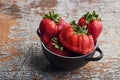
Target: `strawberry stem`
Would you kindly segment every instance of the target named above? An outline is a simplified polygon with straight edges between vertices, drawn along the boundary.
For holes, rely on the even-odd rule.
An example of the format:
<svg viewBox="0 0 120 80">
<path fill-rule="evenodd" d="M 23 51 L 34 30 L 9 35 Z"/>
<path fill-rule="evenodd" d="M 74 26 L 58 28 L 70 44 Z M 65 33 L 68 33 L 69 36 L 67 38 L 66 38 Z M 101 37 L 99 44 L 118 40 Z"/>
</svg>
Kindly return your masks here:
<svg viewBox="0 0 120 80">
<path fill-rule="evenodd" d="M 74 19 L 71 23 L 72 26 L 73 24 L 73 30 L 78 34 L 88 34 L 88 31 L 86 27 L 88 26 L 82 26 L 82 27 L 77 24 L 76 23 Z"/>
<path fill-rule="evenodd" d="M 87 24 L 91 23 L 89 22 L 96 19 L 101 21 L 101 18 L 99 17 L 99 13 L 98 15 L 94 10 L 92 13 L 88 12 L 84 15 L 82 16 L 87 20 L 86 23 Z"/>
<path fill-rule="evenodd" d="M 59 15 L 53 11 L 54 12 L 49 12 L 49 14 L 45 14 L 44 18 L 48 18 L 54 20 L 55 23 L 59 23 L 60 19 Z"/>
</svg>

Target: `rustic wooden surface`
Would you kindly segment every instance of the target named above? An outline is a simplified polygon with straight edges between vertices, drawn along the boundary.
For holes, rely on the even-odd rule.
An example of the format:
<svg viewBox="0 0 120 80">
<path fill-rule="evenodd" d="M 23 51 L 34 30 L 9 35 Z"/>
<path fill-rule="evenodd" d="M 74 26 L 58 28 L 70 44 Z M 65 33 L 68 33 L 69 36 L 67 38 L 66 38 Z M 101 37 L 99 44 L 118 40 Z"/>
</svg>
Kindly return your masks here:
<svg viewBox="0 0 120 80">
<path fill-rule="evenodd" d="M 0 0 L 0 80 L 120 80 L 120 0 Z M 101 61 L 93 62 L 89 62 L 88 64 L 81 68 L 75 69 L 77 70 L 67 71 L 60 71 L 50 64 L 44 56 L 42 52 L 39 38 L 36 33 L 36 29 L 38 28 L 40 20 L 42 19 L 43 14 L 47 13 L 50 11 L 55 11 L 58 13 L 68 21 L 74 20 L 78 20 L 82 15 L 88 11 L 92 11 L 94 10 L 97 12 L 102 16 L 102 20 L 104 27 L 103 31 L 98 41 L 99 41 L 99 45 L 103 52 L 104 52 L 104 56 Z M 75 64 L 70 64 L 73 65 Z"/>
</svg>

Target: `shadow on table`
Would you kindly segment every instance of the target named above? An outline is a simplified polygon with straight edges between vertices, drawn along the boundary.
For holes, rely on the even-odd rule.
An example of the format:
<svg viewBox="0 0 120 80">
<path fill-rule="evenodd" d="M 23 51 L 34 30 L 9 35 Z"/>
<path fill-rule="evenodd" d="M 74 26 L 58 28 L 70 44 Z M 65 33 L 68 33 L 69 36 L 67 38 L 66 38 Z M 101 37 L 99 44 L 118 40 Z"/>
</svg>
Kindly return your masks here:
<svg viewBox="0 0 120 80">
<path fill-rule="evenodd" d="M 37 50 L 35 50 L 31 49 L 32 53 L 31 51 L 30 61 L 29 59 L 29 64 L 33 71 L 34 70 L 40 72 L 54 73 L 59 72 L 64 72 L 64 70 L 59 69 L 49 62 L 43 53 L 42 50 L 37 52 Z M 37 49 L 37 48 L 36 47 L 36 49 Z"/>
</svg>

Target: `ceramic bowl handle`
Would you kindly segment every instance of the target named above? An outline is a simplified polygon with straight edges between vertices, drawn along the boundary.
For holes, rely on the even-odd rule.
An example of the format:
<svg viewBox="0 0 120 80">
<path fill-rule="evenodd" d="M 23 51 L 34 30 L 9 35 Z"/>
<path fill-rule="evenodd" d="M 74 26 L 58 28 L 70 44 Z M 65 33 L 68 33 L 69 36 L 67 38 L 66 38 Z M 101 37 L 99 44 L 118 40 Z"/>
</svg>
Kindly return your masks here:
<svg viewBox="0 0 120 80">
<path fill-rule="evenodd" d="M 40 34 L 39 27 L 37 30 L 37 34 L 40 38 L 41 35 Z"/>
<path fill-rule="evenodd" d="M 97 46 L 95 50 L 95 54 L 97 50 L 98 53 L 99 51 L 99 56 L 97 57 L 88 57 L 84 60 L 91 61 L 97 61 L 103 58 L 103 53 L 101 49 Z"/>
</svg>

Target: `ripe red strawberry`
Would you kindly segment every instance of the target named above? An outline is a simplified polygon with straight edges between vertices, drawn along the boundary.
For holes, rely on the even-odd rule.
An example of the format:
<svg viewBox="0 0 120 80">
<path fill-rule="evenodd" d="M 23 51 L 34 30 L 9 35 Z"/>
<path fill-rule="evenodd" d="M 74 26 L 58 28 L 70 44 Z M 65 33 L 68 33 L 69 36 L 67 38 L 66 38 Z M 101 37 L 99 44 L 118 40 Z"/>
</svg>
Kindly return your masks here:
<svg viewBox="0 0 120 80">
<path fill-rule="evenodd" d="M 88 28 L 87 26 L 89 33 L 93 34 L 92 35 L 95 43 L 97 40 L 97 39 L 99 36 L 103 28 L 103 26 L 100 20 L 93 20 L 88 24 Z"/>
<path fill-rule="evenodd" d="M 80 26 L 82 26 L 86 25 L 87 20 L 86 19 L 85 17 L 81 17 L 78 22 L 79 27 Z"/>
<path fill-rule="evenodd" d="M 42 20 L 40 24 L 40 28 L 41 40 L 46 44 L 49 42 L 50 38 L 54 37 L 56 35 L 57 31 L 57 26 L 53 20 L 46 18 Z"/>
<path fill-rule="evenodd" d="M 72 56 L 72 53 L 69 51 L 65 50 L 61 44 L 59 43 L 58 38 L 52 38 L 52 40 L 50 40 L 50 41 L 46 46 L 48 49 L 56 54 L 63 56 L 68 56 L 68 57 Z"/>
<path fill-rule="evenodd" d="M 71 51 L 76 53 L 79 54 L 87 54 L 91 53 L 94 48 L 94 44 L 93 37 L 90 35 L 89 34 L 85 28 L 86 27 L 80 27 L 77 25 L 73 25 L 75 26 L 70 26 L 62 30 L 60 34 L 59 35 L 59 39 L 62 45 L 69 50 L 71 50 Z"/>
<path fill-rule="evenodd" d="M 78 22 L 78 25 L 82 27 L 83 26 L 87 25 L 89 23 L 91 14 L 88 12 L 80 18 Z"/>
<path fill-rule="evenodd" d="M 63 28 L 67 26 L 67 25 L 71 25 L 69 23 L 59 17 L 58 14 L 57 14 L 53 12 L 52 12 L 48 14 L 45 14 L 45 16 L 40 23 L 39 27 L 41 36 L 41 40 L 46 44 L 50 41 L 50 39 L 56 36 L 58 36 L 58 35 L 62 29 Z"/>
<path fill-rule="evenodd" d="M 91 33 L 94 39 L 94 41 L 95 43 L 100 34 L 102 30 L 103 26 L 101 22 L 101 19 L 98 14 L 97 15 L 95 11 L 94 11 L 91 13 L 87 12 L 86 14 L 79 19 L 78 24 L 79 25 L 82 27 L 82 26 L 87 25 L 88 33 L 89 31 L 90 35 Z"/>
</svg>

